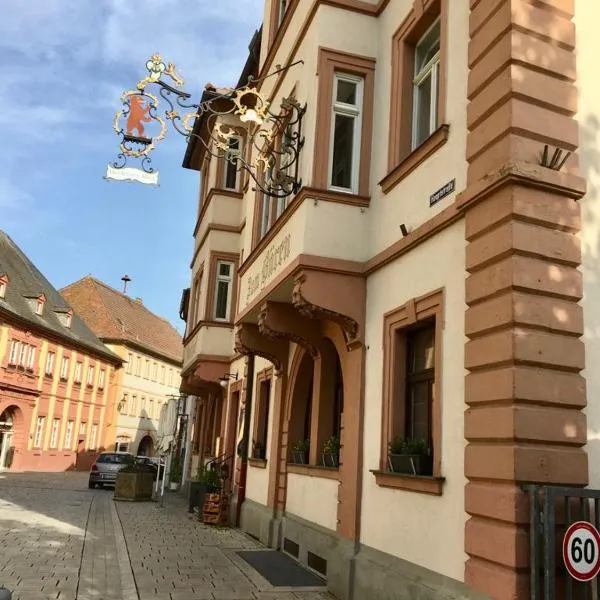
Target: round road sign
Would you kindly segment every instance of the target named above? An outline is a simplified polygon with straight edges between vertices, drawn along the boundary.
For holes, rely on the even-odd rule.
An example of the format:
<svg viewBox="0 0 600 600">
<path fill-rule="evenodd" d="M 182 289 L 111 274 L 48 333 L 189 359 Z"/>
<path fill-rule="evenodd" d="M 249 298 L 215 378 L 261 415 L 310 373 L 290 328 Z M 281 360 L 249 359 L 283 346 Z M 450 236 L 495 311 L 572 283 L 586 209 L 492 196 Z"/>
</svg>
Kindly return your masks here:
<svg viewBox="0 0 600 600">
<path fill-rule="evenodd" d="M 583 582 L 592 580 L 597 575 L 600 570 L 600 534 L 596 528 L 590 523 L 585 521 L 579 521 L 572 524 L 566 531 L 563 541 L 563 559 L 566 567 L 570 575 L 575 579 Z"/>
</svg>

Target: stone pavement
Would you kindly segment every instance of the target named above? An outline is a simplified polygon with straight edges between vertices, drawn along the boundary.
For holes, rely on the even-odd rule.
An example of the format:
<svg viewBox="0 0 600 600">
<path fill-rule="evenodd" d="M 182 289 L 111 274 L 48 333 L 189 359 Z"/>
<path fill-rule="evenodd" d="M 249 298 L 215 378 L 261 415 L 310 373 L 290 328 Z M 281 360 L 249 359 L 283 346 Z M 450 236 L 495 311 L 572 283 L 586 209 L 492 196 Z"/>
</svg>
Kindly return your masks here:
<svg viewBox="0 0 600 600">
<path fill-rule="evenodd" d="M 259 543 L 239 531 L 206 526 L 191 518 L 186 509 L 185 500 L 177 494 L 165 493 L 165 504 L 113 502 L 111 490 L 88 490 L 86 473 L 24 474 L 0 473 L 0 584 L 13 591 L 13 600 L 281 600 L 334 600 L 323 591 L 274 588 L 236 554 L 236 550 L 261 548 Z"/>
</svg>

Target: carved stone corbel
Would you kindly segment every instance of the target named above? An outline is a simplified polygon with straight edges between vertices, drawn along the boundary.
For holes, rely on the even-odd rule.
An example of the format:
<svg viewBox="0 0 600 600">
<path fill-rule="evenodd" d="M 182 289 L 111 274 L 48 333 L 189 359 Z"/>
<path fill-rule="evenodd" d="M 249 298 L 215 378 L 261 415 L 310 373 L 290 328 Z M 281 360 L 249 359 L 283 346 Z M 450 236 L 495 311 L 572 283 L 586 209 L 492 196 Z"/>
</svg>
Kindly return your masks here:
<svg viewBox="0 0 600 600">
<path fill-rule="evenodd" d="M 235 335 L 235 349 L 239 354 L 246 355 L 253 354 L 264 358 L 272 363 L 274 367 L 274 372 L 278 377 L 283 371 L 287 363 L 289 350 L 288 345 L 284 340 L 269 338 L 261 333 L 258 326 L 254 324 L 242 323 L 236 328 Z"/>
<path fill-rule="evenodd" d="M 289 304 L 267 301 L 262 305 L 258 317 L 258 326 L 261 333 L 272 339 L 279 339 L 294 342 L 303 347 L 313 358 L 317 358 L 321 336 L 320 325 L 301 315 Z"/>
<path fill-rule="evenodd" d="M 352 349 L 363 344 L 364 340 L 364 326 L 366 303 L 366 281 L 359 275 L 353 275 L 316 271 L 304 270 L 295 278 L 292 296 L 293 306 L 303 315 L 308 318 L 328 320 L 338 324 L 342 329 L 348 349 Z"/>
</svg>

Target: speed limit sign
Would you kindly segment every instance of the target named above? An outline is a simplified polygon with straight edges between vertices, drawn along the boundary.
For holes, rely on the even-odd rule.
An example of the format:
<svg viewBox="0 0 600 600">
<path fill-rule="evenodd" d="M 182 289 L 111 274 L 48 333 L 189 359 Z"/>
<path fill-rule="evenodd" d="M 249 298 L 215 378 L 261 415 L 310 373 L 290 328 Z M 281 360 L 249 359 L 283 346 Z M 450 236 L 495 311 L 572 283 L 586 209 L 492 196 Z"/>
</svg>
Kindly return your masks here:
<svg viewBox="0 0 600 600">
<path fill-rule="evenodd" d="M 576 580 L 584 582 L 592 580 L 597 575 L 600 570 L 600 534 L 596 528 L 590 523 L 585 521 L 579 521 L 572 524 L 566 531 L 563 541 L 563 559 L 566 567 L 571 576 Z"/>
</svg>

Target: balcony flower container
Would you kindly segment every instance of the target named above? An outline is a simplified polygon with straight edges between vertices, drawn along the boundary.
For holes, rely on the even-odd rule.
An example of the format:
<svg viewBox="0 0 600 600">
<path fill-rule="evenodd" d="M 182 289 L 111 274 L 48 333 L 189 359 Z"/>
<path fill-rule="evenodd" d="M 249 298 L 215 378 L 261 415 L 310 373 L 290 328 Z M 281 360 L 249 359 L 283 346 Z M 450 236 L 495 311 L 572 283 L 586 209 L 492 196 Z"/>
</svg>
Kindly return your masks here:
<svg viewBox="0 0 600 600">
<path fill-rule="evenodd" d="M 308 455 L 310 442 L 307 438 L 306 440 L 299 440 L 293 444 L 292 449 L 292 463 L 301 465 L 308 464 Z"/>
<path fill-rule="evenodd" d="M 171 463 L 170 467 L 169 484 L 169 488 L 171 491 L 175 491 L 178 489 L 181 482 L 182 474 L 182 466 L 181 461 L 179 457 L 173 457 Z"/>
<path fill-rule="evenodd" d="M 122 469 L 118 472 L 115 484 L 114 497 L 115 500 L 131 501 L 148 501 L 152 500 L 154 476 L 154 469 L 150 466 L 145 464 L 135 463 Z"/>
<path fill-rule="evenodd" d="M 261 442 L 253 441 L 252 450 L 252 458 L 260 460 L 266 460 L 266 450 Z"/>
<path fill-rule="evenodd" d="M 322 462 L 323 466 L 327 467 L 338 468 L 339 466 L 340 442 L 339 438 L 332 436 L 327 441 L 324 445 L 322 452 Z"/>
<path fill-rule="evenodd" d="M 428 476 L 432 475 L 433 462 L 428 445 L 424 440 L 415 440 L 404 438 L 396 437 L 389 443 L 388 464 L 390 472 L 413 475 L 421 475 Z"/>
</svg>

